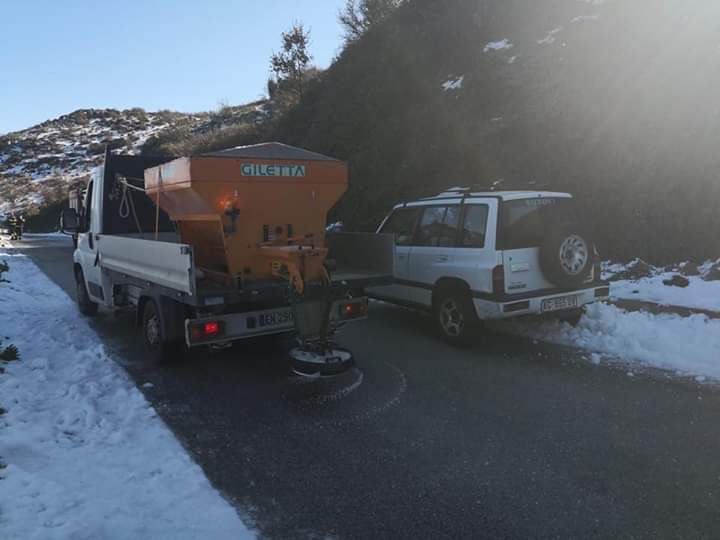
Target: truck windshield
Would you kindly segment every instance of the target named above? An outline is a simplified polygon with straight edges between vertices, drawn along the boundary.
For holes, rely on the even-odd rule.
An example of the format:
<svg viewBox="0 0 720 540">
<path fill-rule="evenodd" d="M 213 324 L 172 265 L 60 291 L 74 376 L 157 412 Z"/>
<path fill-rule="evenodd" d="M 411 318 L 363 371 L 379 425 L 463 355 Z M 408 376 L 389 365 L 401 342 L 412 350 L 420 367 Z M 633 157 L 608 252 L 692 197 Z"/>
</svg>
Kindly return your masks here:
<svg viewBox="0 0 720 540">
<path fill-rule="evenodd" d="M 548 230 L 552 227 L 577 223 L 574 201 L 570 198 L 533 198 L 507 201 L 503 203 L 502 216 L 502 232 L 503 246 L 505 250 L 538 247 L 542 244 Z"/>
</svg>

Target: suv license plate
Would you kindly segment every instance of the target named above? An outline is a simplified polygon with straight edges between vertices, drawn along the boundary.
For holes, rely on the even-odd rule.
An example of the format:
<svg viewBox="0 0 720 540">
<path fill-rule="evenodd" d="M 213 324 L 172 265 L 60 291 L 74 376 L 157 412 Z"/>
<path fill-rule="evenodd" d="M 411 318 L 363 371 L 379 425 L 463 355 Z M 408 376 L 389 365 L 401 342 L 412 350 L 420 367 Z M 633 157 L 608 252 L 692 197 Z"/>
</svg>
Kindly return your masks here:
<svg viewBox="0 0 720 540">
<path fill-rule="evenodd" d="M 548 312 L 577 308 L 578 304 L 577 296 L 573 295 L 571 296 L 567 296 L 543 300 L 541 304 L 541 310 L 543 313 Z"/>
<path fill-rule="evenodd" d="M 291 308 L 285 311 L 270 313 L 262 313 L 257 316 L 259 326 L 264 328 L 283 325 L 293 322 L 294 318 Z"/>
</svg>

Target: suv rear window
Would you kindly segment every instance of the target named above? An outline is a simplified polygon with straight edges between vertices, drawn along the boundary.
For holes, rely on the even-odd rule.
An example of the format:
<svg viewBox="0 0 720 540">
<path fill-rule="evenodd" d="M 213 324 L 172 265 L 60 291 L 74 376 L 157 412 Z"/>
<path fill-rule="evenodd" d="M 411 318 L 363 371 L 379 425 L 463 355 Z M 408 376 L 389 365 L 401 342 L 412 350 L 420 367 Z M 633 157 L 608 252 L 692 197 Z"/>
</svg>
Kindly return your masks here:
<svg viewBox="0 0 720 540">
<path fill-rule="evenodd" d="M 504 250 L 538 247 L 542 244 L 548 230 L 552 226 L 578 223 L 573 198 L 533 198 L 507 201 L 504 202 L 502 211 L 503 239 L 502 245 Z"/>
</svg>

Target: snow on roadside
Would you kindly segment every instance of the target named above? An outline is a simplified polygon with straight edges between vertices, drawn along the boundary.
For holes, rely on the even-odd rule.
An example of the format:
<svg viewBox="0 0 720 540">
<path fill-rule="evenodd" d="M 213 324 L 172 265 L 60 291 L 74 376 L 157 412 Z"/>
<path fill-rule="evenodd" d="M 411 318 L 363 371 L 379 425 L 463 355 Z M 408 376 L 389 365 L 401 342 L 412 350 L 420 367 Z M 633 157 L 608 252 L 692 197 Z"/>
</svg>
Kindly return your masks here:
<svg viewBox="0 0 720 540">
<path fill-rule="evenodd" d="M 539 340 L 582 348 L 592 352 L 592 363 L 598 363 L 605 355 L 629 362 L 636 362 L 645 366 L 670 370 L 683 375 L 706 376 L 720 381 L 720 320 L 712 320 L 703 315 L 685 317 L 669 314 L 656 315 L 646 312 L 629 312 L 614 306 L 603 303 L 596 303 L 586 307 L 586 312 L 577 327 L 572 327 L 566 323 L 540 319 L 514 320 L 498 323 L 498 330 L 527 336 Z"/>
<path fill-rule="evenodd" d="M 4 539 L 123 539 L 127 538 L 180 539 L 238 539 L 254 537 L 231 506 L 212 486 L 121 368 L 108 357 L 98 336 L 80 315 L 71 300 L 23 255 L 0 254 L 10 265 L 10 272 L 3 276 L 11 282 L 0 284 L 0 335 L 19 347 L 22 360 L 5 365 L 6 373 L 0 375 L 0 406 L 8 410 L 0 419 L 0 461 L 7 466 L 0 470 L 0 536 Z"/>
</svg>

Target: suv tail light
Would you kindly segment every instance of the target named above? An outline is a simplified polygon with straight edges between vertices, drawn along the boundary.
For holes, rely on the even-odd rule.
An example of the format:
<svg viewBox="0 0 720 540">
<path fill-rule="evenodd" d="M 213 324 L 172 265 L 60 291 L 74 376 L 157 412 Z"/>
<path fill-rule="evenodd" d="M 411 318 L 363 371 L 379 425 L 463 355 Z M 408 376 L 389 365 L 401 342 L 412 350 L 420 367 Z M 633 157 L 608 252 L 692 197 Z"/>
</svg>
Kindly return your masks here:
<svg viewBox="0 0 720 540">
<path fill-rule="evenodd" d="M 503 265 L 499 265 L 494 267 L 492 271 L 492 280 L 493 294 L 498 295 L 505 293 L 505 271 Z"/>
</svg>

